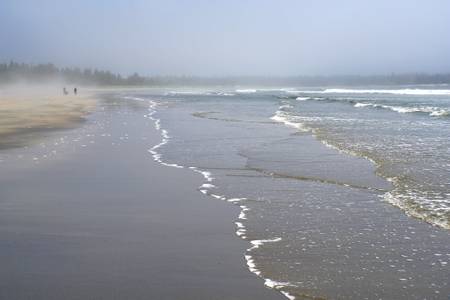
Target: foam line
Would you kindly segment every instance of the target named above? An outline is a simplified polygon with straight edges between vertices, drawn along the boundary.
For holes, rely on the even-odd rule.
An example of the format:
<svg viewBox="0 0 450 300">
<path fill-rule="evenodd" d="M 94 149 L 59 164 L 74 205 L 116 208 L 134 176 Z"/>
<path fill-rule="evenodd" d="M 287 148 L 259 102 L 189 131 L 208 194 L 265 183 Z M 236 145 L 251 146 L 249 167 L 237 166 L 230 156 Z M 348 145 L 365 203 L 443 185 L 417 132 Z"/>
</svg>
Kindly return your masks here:
<svg viewBox="0 0 450 300">
<path fill-rule="evenodd" d="M 149 101 L 149 113 L 143 117 L 148 118 L 154 122 L 155 129 L 160 132 L 162 138 L 161 142 L 148 149 L 148 151 L 156 162 L 169 167 L 182 168 L 187 168 L 202 175 L 206 182 L 205 182 L 197 189 L 203 194 L 208 195 L 214 198 L 236 204 L 248 200 L 245 198 L 228 198 L 222 195 L 209 193 L 209 189 L 217 187 L 212 183 L 214 179 L 211 172 L 202 170 L 192 166 L 187 167 L 173 163 L 167 163 L 162 160 L 162 155 L 157 150 L 168 143 L 171 138 L 168 131 L 162 128 L 161 124 L 161 120 L 155 117 L 157 105 L 157 102 L 134 97 L 123 97 L 126 99 L 140 101 Z M 266 243 L 273 243 L 281 241 L 281 238 L 277 237 L 276 238 L 255 240 L 250 241 L 251 247 L 247 249 L 247 253 L 248 253 L 262 246 Z M 278 290 L 279 289 L 286 286 L 292 286 L 292 284 L 284 282 L 278 282 L 264 277 L 264 285 L 269 288 Z M 262 278 L 261 271 L 256 267 L 256 263 L 251 255 L 246 254 L 245 257 L 249 271 Z M 242 221 L 236 221 L 236 235 L 246 240 L 247 229 Z M 250 209 L 244 205 L 239 205 L 241 210 L 238 217 L 239 220 L 246 220 L 247 218 L 246 214 Z M 292 296 L 288 292 L 282 291 L 278 291 L 290 300 L 296 299 Z"/>
</svg>

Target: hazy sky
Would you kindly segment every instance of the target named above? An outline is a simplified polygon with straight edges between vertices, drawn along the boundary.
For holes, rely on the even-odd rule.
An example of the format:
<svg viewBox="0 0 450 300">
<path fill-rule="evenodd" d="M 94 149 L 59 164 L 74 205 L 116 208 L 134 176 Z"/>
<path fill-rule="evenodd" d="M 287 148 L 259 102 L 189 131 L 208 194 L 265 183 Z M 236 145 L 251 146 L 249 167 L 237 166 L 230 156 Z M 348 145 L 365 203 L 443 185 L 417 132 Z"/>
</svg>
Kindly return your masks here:
<svg viewBox="0 0 450 300">
<path fill-rule="evenodd" d="M 187 1 L 164 0 L 159 1 L 129 0 L 76 0 L 72 1 L 54 0 L 0 0 L 0 61 L 14 60 L 33 63 L 53 62 L 61 66 L 97 67 L 127 74 L 135 71 L 148 75 L 162 74 L 183 75 L 300 75 L 323 74 L 364 74 L 400 72 L 450 72 L 450 0 L 444 0 L 279 0 L 221 0 Z"/>
</svg>

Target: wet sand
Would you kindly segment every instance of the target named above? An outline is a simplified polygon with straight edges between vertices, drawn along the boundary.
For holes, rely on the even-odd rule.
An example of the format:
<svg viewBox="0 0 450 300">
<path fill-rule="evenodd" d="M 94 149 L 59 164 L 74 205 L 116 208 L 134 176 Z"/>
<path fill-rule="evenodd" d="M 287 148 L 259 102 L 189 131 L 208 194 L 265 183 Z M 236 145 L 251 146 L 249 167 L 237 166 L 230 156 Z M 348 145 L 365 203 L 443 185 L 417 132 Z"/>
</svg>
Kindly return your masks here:
<svg viewBox="0 0 450 300">
<path fill-rule="evenodd" d="M 147 112 L 147 104 L 111 100 L 102 103 L 95 113 L 91 114 L 82 128 L 64 133 L 71 154 L 57 160 L 47 159 L 37 162 L 27 158 L 34 156 L 35 146 L 21 152 L 24 157 L 11 163 L 4 161 L 0 173 L 0 283 L 0 299 L 249 299 L 284 299 L 278 292 L 263 287 L 263 282 L 248 271 L 243 254 L 248 244 L 236 236 L 233 222 L 239 214 L 239 208 L 201 194 L 192 187 L 200 186 L 204 178 L 189 170 L 166 167 L 154 162 L 147 150 L 161 140 L 160 134 L 155 130 L 152 121 L 143 117 Z M 46 151 L 52 151 L 56 135 L 46 141 Z M 12 150 L 1 150 L 2 154 Z"/>
<path fill-rule="evenodd" d="M 167 105 L 158 109 L 157 118 L 161 119 L 161 127 L 171 138 L 170 142 L 159 150 L 166 162 L 187 166 L 193 166 L 211 172 L 213 179 L 204 189 L 206 193 L 231 201 L 242 207 L 243 216 L 236 227 L 242 238 L 256 246 L 246 252 L 251 270 L 270 282 L 278 290 L 289 293 L 295 299 L 368 299 L 400 300 L 447 299 L 450 291 L 448 265 L 450 238 L 448 231 L 407 216 L 405 212 L 384 201 L 383 194 L 391 188 L 389 182 L 377 176 L 375 166 L 368 160 L 343 153 L 326 146 L 309 133 L 304 133 L 283 124 L 267 122 L 282 105 L 271 95 L 258 94 L 254 96 L 231 96 L 197 95 L 167 96 L 162 99 Z"/>
</svg>

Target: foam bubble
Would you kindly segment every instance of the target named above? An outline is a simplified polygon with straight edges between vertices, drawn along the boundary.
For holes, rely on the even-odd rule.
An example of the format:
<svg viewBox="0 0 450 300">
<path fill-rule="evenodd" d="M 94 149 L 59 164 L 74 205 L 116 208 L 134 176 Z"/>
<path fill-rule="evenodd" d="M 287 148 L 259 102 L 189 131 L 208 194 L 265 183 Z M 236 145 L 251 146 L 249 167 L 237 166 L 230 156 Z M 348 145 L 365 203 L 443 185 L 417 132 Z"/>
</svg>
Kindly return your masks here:
<svg viewBox="0 0 450 300">
<path fill-rule="evenodd" d="M 221 200 L 226 200 L 226 197 L 219 195 L 214 194 L 210 194 L 211 197 Z"/>
<path fill-rule="evenodd" d="M 258 248 L 266 243 L 273 243 L 278 242 L 282 240 L 280 237 L 275 237 L 277 238 L 267 239 L 253 240 L 249 242 L 254 246 L 246 250 L 251 251 Z"/>
<path fill-rule="evenodd" d="M 201 185 L 200 188 L 205 188 L 209 189 L 210 188 L 214 188 L 215 186 L 215 185 L 207 183 L 205 183 Z"/>
<path fill-rule="evenodd" d="M 291 283 L 287 282 L 280 282 L 269 279 L 265 279 L 265 285 L 270 288 L 278 288 L 282 287 L 293 286 Z"/>
<path fill-rule="evenodd" d="M 231 198 L 227 200 L 228 202 L 235 203 L 241 202 L 242 201 L 247 199 L 245 198 Z"/>
<path fill-rule="evenodd" d="M 244 228 L 244 227 L 243 223 L 239 222 L 235 222 L 236 226 L 239 228 Z"/>
<path fill-rule="evenodd" d="M 247 219 L 246 214 L 245 212 L 250 210 L 249 208 L 243 205 L 240 206 L 241 210 L 241 211 L 238 217 L 239 219 L 243 219 L 243 220 Z"/>
<path fill-rule="evenodd" d="M 280 291 L 281 293 L 282 294 L 286 297 L 291 300 L 295 300 L 296 298 L 296 297 L 292 295 L 287 292 L 283 291 Z"/>
<path fill-rule="evenodd" d="M 244 257 L 245 257 L 248 268 L 250 271 L 251 272 L 259 276 L 261 275 L 261 274 L 260 270 L 256 268 L 256 265 L 253 258 L 249 255 L 245 255 Z"/>
</svg>

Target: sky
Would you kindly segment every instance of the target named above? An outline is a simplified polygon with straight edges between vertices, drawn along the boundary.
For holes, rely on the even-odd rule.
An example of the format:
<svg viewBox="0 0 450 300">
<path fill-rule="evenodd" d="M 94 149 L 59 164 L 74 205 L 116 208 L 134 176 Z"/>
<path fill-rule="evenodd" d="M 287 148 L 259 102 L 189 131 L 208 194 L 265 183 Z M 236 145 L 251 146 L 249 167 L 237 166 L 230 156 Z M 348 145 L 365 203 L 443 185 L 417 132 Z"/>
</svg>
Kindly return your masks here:
<svg viewBox="0 0 450 300">
<path fill-rule="evenodd" d="M 158 1 L 146 0 L 0 0 L 0 62 L 15 61 L 31 63 L 54 63 L 59 66 L 100 68 L 127 75 L 136 72 L 146 75 L 240 76 L 245 75 L 272 76 L 358 74 L 362 75 L 419 72 L 436 73 L 450 73 L 450 0 L 271 0 L 164 0 Z"/>
</svg>

